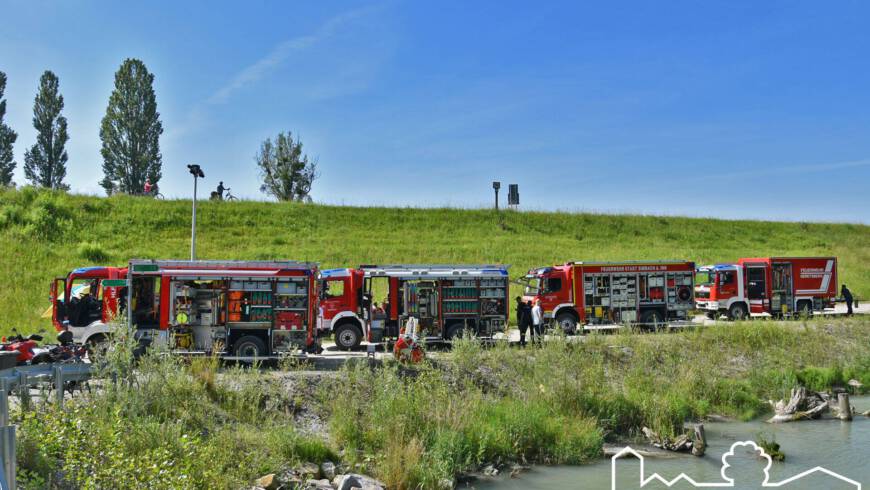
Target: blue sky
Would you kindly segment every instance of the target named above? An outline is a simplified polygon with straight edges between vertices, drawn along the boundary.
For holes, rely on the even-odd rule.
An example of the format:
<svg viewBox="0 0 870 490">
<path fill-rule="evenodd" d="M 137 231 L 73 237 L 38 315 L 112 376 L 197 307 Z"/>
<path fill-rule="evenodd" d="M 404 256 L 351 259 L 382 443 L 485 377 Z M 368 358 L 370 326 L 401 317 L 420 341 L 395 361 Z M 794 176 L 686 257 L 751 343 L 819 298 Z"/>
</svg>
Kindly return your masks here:
<svg viewBox="0 0 870 490">
<path fill-rule="evenodd" d="M 32 104 L 41 71 L 49 68 L 59 75 L 70 131 L 68 180 L 74 191 L 100 194 L 99 126 L 117 68 L 125 57 L 140 57 L 153 73 L 164 132 L 161 142 L 164 166 L 163 192 L 168 196 L 188 196 L 191 187 L 185 164 L 201 163 L 209 188 L 222 179 L 239 196 L 262 199 L 253 159 L 260 141 L 285 129 L 301 135 L 309 153 L 319 158 L 322 176 L 312 192 L 315 201 L 358 205 L 483 206 L 492 202 L 491 180 L 520 184 L 522 208 L 870 223 L 870 4 L 859 2 L 450 2 L 387 1 L 376 3 L 340 2 L 57 2 L 1 0 L 0 69 L 9 76 L 7 121 L 18 132 L 16 181 L 24 181 L 20 167 L 25 147 L 33 144 Z"/>
</svg>

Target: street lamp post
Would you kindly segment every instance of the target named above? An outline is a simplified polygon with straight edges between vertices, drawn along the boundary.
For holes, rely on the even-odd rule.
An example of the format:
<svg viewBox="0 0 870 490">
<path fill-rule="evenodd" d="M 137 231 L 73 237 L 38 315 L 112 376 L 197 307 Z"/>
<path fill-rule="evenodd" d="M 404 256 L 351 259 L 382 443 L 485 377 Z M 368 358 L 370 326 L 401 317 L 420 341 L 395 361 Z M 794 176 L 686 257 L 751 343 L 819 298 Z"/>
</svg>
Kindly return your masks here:
<svg viewBox="0 0 870 490">
<path fill-rule="evenodd" d="M 499 205 L 498 201 L 499 196 L 500 182 L 498 181 L 493 181 L 492 186 L 494 190 L 495 194 L 495 210 L 498 211 L 499 209 Z"/>
<path fill-rule="evenodd" d="M 199 165 L 195 164 L 188 164 L 187 166 L 194 179 L 193 199 L 192 206 L 192 217 L 191 240 L 191 261 L 196 260 L 196 207 L 197 185 L 197 178 L 204 178 L 204 174 Z"/>
</svg>

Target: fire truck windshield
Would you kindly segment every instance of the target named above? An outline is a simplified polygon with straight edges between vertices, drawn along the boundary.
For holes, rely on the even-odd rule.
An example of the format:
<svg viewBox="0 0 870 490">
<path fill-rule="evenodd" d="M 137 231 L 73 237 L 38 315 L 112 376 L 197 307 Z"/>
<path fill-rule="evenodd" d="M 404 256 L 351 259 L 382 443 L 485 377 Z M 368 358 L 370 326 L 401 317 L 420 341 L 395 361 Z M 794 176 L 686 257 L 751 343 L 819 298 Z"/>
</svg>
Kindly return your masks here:
<svg viewBox="0 0 870 490">
<path fill-rule="evenodd" d="M 715 282 L 715 278 L 716 274 L 715 271 L 701 270 L 696 271 L 695 282 L 698 285 L 702 285 L 707 286 L 711 285 Z"/>
<path fill-rule="evenodd" d="M 528 275 L 524 277 L 525 286 L 524 289 L 524 295 L 529 296 L 535 296 L 539 294 L 541 286 L 542 280 L 539 276 Z"/>
</svg>

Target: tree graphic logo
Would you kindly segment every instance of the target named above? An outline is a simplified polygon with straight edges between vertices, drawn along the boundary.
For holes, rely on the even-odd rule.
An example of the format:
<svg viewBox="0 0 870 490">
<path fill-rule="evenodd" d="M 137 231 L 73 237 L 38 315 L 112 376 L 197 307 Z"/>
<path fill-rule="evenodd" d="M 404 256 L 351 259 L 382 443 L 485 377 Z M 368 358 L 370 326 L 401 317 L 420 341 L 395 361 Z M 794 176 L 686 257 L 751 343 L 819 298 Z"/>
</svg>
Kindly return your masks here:
<svg viewBox="0 0 870 490">
<path fill-rule="evenodd" d="M 862 484 L 845 476 L 832 471 L 820 466 L 815 467 L 780 481 L 771 481 L 769 472 L 772 465 L 772 459 L 760 446 L 753 441 L 739 441 L 732 444 L 729 450 L 721 457 L 722 465 L 720 472 L 722 480 L 713 482 L 698 482 L 683 473 L 669 480 L 656 473 L 646 476 L 644 456 L 628 446 L 611 457 L 611 489 L 616 490 L 617 461 L 632 455 L 640 461 L 639 476 L 639 489 L 653 482 L 657 482 L 670 487 L 682 481 L 696 488 L 734 488 L 735 480 L 739 475 L 741 482 L 746 481 L 753 483 L 760 487 L 769 488 L 788 488 L 788 484 L 809 476 L 821 474 L 831 479 L 831 487 L 836 479 L 840 485 L 847 485 L 856 490 L 862 490 Z M 764 460 L 763 469 L 755 474 L 739 471 L 732 465 L 735 461 L 736 450 L 750 451 L 756 457 Z"/>
</svg>

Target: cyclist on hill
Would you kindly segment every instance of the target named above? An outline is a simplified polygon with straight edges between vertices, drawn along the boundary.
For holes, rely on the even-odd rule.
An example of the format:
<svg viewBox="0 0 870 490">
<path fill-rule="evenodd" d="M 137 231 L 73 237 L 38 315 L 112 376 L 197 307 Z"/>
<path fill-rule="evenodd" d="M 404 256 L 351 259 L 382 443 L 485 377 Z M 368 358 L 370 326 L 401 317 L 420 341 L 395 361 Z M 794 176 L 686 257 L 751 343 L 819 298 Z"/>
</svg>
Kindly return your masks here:
<svg viewBox="0 0 870 490">
<path fill-rule="evenodd" d="M 153 187 L 151 183 L 150 178 L 146 178 L 143 189 L 145 195 L 150 195 L 152 192 L 152 187 Z"/>
</svg>

